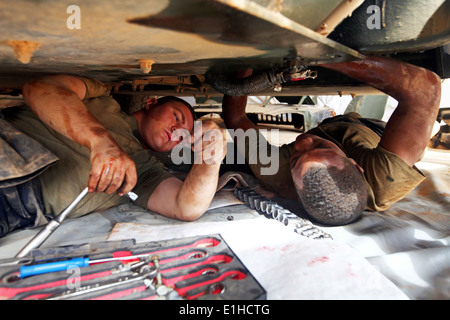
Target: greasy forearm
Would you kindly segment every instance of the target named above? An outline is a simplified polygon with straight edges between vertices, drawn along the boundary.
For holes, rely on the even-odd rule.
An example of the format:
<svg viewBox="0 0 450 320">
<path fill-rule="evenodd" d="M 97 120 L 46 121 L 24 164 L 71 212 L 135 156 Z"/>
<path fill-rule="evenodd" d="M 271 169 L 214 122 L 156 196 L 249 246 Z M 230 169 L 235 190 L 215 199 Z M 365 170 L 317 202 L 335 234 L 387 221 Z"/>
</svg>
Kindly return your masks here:
<svg viewBox="0 0 450 320">
<path fill-rule="evenodd" d="M 177 218 L 187 221 L 193 221 L 202 215 L 208 208 L 216 192 L 218 181 L 218 177 L 220 166 L 220 164 L 209 165 L 204 163 L 200 164 L 194 164 L 192 168 L 183 183 L 176 198 L 176 203 L 178 210 Z"/>
<path fill-rule="evenodd" d="M 76 77 L 61 75 L 30 82 L 23 87 L 23 95 L 27 104 L 46 125 L 75 142 L 89 149 L 91 165 L 88 182 L 89 192 L 105 192 L 109 194 L 116 192 L 120 195 L 128 193 L 135 185 L 137 180 L 135 165 L 129 156 L 123 152 L 107 130 L 89 111 L 82 101 L 86 93 L 85 83 Z"/>
<path fill-rule="evenodd" d="M 191 146 L 194 155 L 193 164 L 186 178 L 182 181 L 174 177 L 168 178 L 161 182 L 153 192 L 147 202 L 147 208 L 168 217 L 185 221 L 194 221 L 206 212 L 217 190 L 219 172 L 221 163 L 226 154 L 226 139 L 223 130 L 219 128 L 215 122 L 206 120 L 201 122 L 201 127 L 194 128 L 194 135 L 190 137 L 192 138 Z"/>
<path fill-rule="evenodd" d="M 232 96 L 224 95 L 223 99 L 222 108 L 222 117 L 227 128 L 236 130 L 237 129 L 241 129 L 244 131 L 251 129 L 256 129 L 256 127 L 249 119 L 246 115 L 247 96 Z M 245 69 L 235 73 L 236 80 L 250 76 L 252 73 L 252 69 Z"/>
<path fill-rule="evenodd" d="M 176 197 L 176 202 L 181 219 L 191 221 L 196 219 L 202 215 L 208 208 L 215 194 L 217 188 L 220 165 L 226 154 L 226 140 L 224 132 L 212 121 L 203 121 L 201 126 L 194 128 L 194 134 L 192 138 L 193 143 L 191 147 L 194 152 L 194 163 L 189 173 L 183 183 Z"/>
<path fill-rule="evenodd" d="M 78 93 L 65 85 L 64 81 L 58 81 L 58 79 L 45 79 L 28 83 L 23 87 L 23 92 L 26 103 L 43 122 L 56 131 L 70 139 L 91 150 L 97 145 L 106 143 L 109 144 L 114 143 L 107 130 L 95 118 L 87 109 Z"/>
<path fill-rule="evenodd" d="M 324 67 L 335 70 L 368 84 L 394 98 L 398 101 L 398 105 L 388 121 L 385 128 L 379 145 L 385 149 L 396 154 L 411 166 L 417 161 L 428 143 L 439 108 L 441 93 L 441 82 L 439 77 L 429 70 L 396 60 L 382 57 L 369 57 L 362 61 L 348 62 L 324 65 Z"/>
<path fill-rule="evenodd" d="M 439 77 L 429 70 L 419 67 L 395 59 L 373 56 L 375 57 L 368 57 L 364 60 L 321 65 L 323 67 L 337 71 L 367 84 L 383 92 L 401 102 L 406 102 L 408 107 L 413 108 L 422 109 L 422 105 L 427 105 L 433 108 L 439 104 L 440 92 L 440 81 Z M 428 95 L 423 94 L 424 89 L 429 89 L 433 91 Z"/>
<path fill-rule="evenodd" d="M 245 109 L 247 104 L 247 96 L 229 96 L 225 95 L 223 99 L 222 108 L 222 117 L 227 128 L 236 130 L 237 129 L 241 129 L 244 131 L 251 129 L 256 129 L 255 125 L 254 125 L 246 115 Z"/>
</svg>

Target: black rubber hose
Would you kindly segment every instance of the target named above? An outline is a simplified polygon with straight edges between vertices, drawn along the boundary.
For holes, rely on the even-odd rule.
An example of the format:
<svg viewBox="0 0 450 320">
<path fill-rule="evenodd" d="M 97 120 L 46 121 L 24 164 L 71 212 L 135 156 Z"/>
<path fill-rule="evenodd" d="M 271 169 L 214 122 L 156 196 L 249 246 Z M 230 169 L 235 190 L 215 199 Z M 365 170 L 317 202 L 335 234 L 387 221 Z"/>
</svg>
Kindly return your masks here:
<svg viewBox="0 0 450 320">
<path fill-rule="evenodd" d="M 269 87 L 274 87 L 278 80 L 274 74 L 273 70 L 266 70 L 261 72 L 260 72 L 246 78 L 237 79 L 229 77 L 225 75 L 218 73 L 207 72 L 205 75 L 206 82 L 210 85 L 217 91 L 230 96 L 244 96 L 253 94 L 258 92 Z"/>
</svg>

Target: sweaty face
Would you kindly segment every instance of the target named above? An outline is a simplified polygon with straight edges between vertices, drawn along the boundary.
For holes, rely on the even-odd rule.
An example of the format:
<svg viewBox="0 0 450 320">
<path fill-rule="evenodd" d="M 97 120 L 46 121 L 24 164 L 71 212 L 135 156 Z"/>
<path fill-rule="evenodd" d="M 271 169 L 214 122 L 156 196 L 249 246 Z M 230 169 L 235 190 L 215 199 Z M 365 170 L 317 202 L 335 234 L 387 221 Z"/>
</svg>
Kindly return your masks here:
<svg viewBox="0 0 450 320">
<path fill-rule="evenodd" d="M 180 141 L 181 137 L 178 135 L 174 135 L 175 130 L 182 129 L 192 132 L 193 128 L 193 117 L 188 107 L 182 103 L 175 101 L 167 101 L 167 102 L 151 105 L 148 110 L 145 111 L 143 118 L 143 132 L 140 132 L 144 144 L 151 149 L 158 152 L 166 152 L 172 150 Z"/>
<path fill-rule="evenodd" d="M 333 166 L 341 170 L 344 166 L 344 159 L 347 158 L 344 152 L 335 144 L 330 141 L 314 135 L 308 134 L 303 134 L 298 136 L 294 145 L 294 152 L 291 156 L 290 160 L 290 164 L 292 176 L 297 189 L 302 189 L 302 178 L 307 169 L 313 166 L 324 166 L 328 167 Z"/>
</svg>

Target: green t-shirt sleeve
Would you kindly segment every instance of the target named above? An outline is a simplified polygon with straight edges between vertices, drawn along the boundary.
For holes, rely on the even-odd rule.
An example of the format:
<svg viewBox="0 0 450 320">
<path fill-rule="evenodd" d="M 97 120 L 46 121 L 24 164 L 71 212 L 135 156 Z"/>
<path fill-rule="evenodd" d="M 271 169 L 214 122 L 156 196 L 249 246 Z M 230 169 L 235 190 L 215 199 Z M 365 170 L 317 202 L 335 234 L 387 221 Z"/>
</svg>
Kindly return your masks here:
<svg viewBox="0 0 450 320">
<path fill-rule="evenodd" d="M 370 187 L 367 208 L 373 211 L 383 211 L 387 209 L 393 204 L 402 199 L 421 183 L 425 178 L 423 174 L 415 167 L 409 166 L 405 161 L 395 154 L 386 150 L 380 146 L 371 150 L 367 150 L 359 156 L 358 162 L 364 170 L 364 175 L 367 182 Z"/>
<path fill-rule="evenodd" d="M 77 77 L 82 81 L 83 81 L 86 87 L 86 93 L 84 99 L 88 99 L 98 97 L 104 96 L 108 96 L 110 95 L 110 91 L 109 90 L 105 84 L 97 80 L 92 79 L 78 76 L 80 77 Z"/>
</svg>

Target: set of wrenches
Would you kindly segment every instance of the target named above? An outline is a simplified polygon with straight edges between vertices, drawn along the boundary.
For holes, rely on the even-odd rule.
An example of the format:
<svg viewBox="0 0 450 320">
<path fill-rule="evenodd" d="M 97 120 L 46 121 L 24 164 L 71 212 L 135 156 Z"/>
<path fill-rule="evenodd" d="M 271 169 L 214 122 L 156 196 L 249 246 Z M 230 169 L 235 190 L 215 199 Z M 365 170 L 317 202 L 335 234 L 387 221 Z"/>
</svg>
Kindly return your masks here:
<svg viewBox="0 0 450 320">
<path fill-rule="evenodd" d="M 110 241 L 62 247 L 36 249 L 25 257 L 4 260 L 0 260 L 0 295 L 3 299 L 18 300 L 110 300 L 118 299 L 137 300 L 214 300 L 230 299 L 241 300 L 265 299 L 265 290 L 246 268 L 219 234 L 135 244 L 134 240 Z"/>
<path fill-rule="evenodd" d="M 248 207 L 256 211 L 267 218 L 276 220 L 280 222 L 284 225 L 290 228 L 295 232 L 303 236 L 314 239 L 332 239 L 331 235 L 313 225 L 309 220 L 301 218 L 287 209 L 278 204 L 277 202 L 273 201 L 258 193 L 249 187 L 238 187 L 234 190 L 234 194 L 237 199 L 241 201 Z"/>
</svg>

